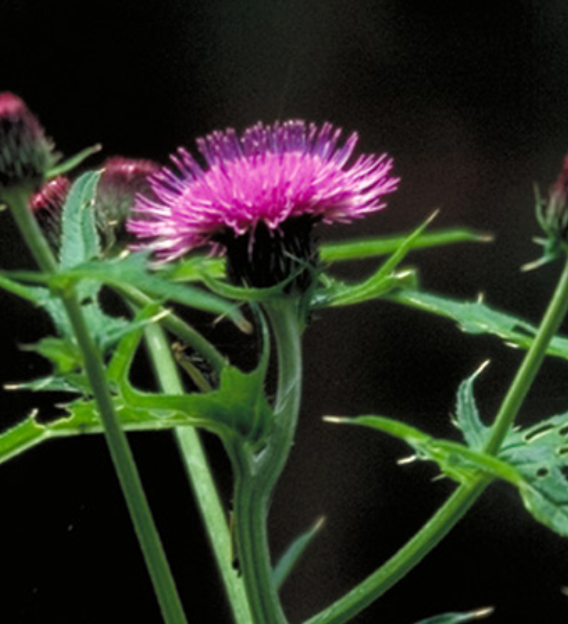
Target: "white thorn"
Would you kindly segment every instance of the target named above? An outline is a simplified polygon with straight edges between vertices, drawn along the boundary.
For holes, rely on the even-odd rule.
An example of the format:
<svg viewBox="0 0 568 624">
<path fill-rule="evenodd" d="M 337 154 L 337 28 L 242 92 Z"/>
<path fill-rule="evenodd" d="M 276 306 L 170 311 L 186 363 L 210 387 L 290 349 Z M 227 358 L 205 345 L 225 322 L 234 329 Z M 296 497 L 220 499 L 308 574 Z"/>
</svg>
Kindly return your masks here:
<svg viewBox="0 0 568 624">
<path fill-rule="evenodd" d="M 412 463 L 418 459 L 418 457 L 416 454 L 397 460 L 397 465 L 404 465 Z"/>
<path fill-rule="evenodd" d="M 337 424 L 339 424 L 343 423 L 343 418 L 338 416 L 324 416 L 323 419 L 326 422 Z"/>
</svg>

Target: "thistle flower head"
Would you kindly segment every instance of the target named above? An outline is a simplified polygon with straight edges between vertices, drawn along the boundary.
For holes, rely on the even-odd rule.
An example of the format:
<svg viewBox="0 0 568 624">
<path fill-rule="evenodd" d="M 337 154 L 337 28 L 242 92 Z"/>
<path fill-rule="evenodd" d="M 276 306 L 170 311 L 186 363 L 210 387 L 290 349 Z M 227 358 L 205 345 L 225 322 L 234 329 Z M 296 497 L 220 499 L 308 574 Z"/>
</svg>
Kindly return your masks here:
<svg viewBox="0 0 568 624">
<path fill-rule="evenodd" d="M 45 136 L 44 131 L 36 118 L 20 98 L 9 92 L 2 92 L 0 96 L 0 194 L 4 190 L 19 186 L 25 186 L 33 188 L 39 187 L 47 172 L 56 163 L 56 157 L 53 151 L 53 145 Z"/>
<path fill-rule="evenodd" d="M 274 247 L 274 254 L 285 247 L 287 256 L 302 252 L 287 239 L 300 233 L 305 240 L 314 222 L 347 222 L 384 208 L 383 196 L 396 189 L 399 180 L 390 176 L 393 161 L 385 155 L 362 155 L 348 165 L 359 137 L 354 132 L 340 145 L 341 130 L 326 122 L 320 127 L 299 120 L 269 125 L 257 124 L 238 136 L 234 130 L 218 131 L 196 142 L 206 164 L 202 166 L 182 147 L 172 158 L 175 170 L 165 168 L 149 178 L 154 197 L 139 197 L 133 209 L 133 217 L 127 225 L 128 229 L 146 242 L 137 247 L 152 249 L 160 260 L 167 261 L 180 257 L 200 246 L 210 246 L 215 254 L 227 251 L 230 265 L 240 274 L 242 266 L 234 266 L 255 255 L 257 243 Z M 290 269 L 281 256 L 271 262 L 285 273 Z M 266 260 L 274 255 L 267 251 L 256 255 Z M 253 278 L 252 285 L 265 286 L 271 283 L 259 283 Z M 238 250 L 237 259 L 231 258 L 234 249 Z M 267 282 L 277 283 L 277 276 Z"/>
<path fill-rule="evenodd" d="M 541 223 L 546 232 L 550 235 L 561 240 L 565 243 L 568 243 L 568 155 L 564 158 L 563 165 L 555 182 L 549 189 L 549 195 L 541 217 Z"/>
<path fill-rule="evenodd" d="M 29 206 L 50 243 L 55 250 L 59 249 L 61 233 L 61 213 L 71 185 L 70 180 L 64 176 L 59 176 L 44 184 L 29 200 Z"/>
<path fill-rule="evenodd" d="M 125 229 L 126 221 L 130 214 L 137 194 L 152 196 L 152 192 L 147 177 L 158 172 L 160 168 L 158 164 L 150 160 L 136 159 L 115 156 L 105 160 L 101 177 L 97 187 L 95 206 L 95 214 L 97 226 L 103 237 L 107 249 L 114 246 L 122 247 L 132 241 Z"/>
</svg>

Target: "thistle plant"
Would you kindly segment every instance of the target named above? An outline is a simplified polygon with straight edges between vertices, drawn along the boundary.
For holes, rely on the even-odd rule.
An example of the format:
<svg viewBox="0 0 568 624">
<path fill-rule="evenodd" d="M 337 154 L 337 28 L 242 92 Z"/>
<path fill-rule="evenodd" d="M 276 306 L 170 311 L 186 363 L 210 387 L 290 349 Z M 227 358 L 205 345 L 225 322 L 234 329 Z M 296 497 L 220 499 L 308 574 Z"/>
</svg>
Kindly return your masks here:
<svg viewBox="0 0 568 624">
<path fill-rule="evenodd" d="M 452 319 L 468 332 L 489 333 L 527 352 L 494 418 L 480 416 L 473 391 L 482 366 L 458 387 L 454 419 L 462 441 L 436 438 L 423 430 L 382 414 L 322 415 L 327 423 L 356 426 L 403 440 L 412 449 L 413 459 L 434 462 L 441 473 L 458 484 L 449 499 L 407 543 L 350 591 L 308 620 L 306 624 L 341 624 L 352 620 L 410 571 L 441 541 L 495 479 L 516 487 L 528 512 L 546 528 L 568 537 L 568 484 L 566 480 L 568 416 L 557 415 L 527 429 L 515 428 L 515 420 L 546 355 L 568 358 L 568 343 L 556 333 L 568 309 L 565 171 L 546 199 L 537 198 L 537 214 L 545 235 L 543 261 L 564 260 L 564 268 L 539 328 L 480 302 L 463 302 L 426 292 L 419 286 L 418 269 L 403 266 L 408 251 L 464 242 L 482 242 L 487 236 L 462 228 L 431 230 L 433 216 L 407 234 L 319 245 L 315 235 L 320 228 L 347 223 L 383 209 L 400 182 L 389 155 L 356 155 L 357 133 L 342 139 L 341 129 L 297 120 L 256 125 L 239 134 L 230 128 L 197 141 L 201 161 L 184 148 L 177 149 L 170 166 L 106 155 L 101 164 L 93 163 L 98 145 L 62 162 L 36 119 L 19 97 L 6 92 L 0 95 L 0 200 L 8 207 L 37 266 L 35 270 L 1 271 L 0 287 L 44 310 L 52 319 L 53 333 L 32 347 L 52 364 L 49 376 L 17 384 L 21 391 L 66 393 L 65 416 L 44 422 L 34 414 L 0 433 L 0 462 L 7 461 L 54 437 L 73 437 L 85 433 L 104 434 L 165 623 L 187 622 L 180 597 L 187 589 L 176 586 L 130 449 L 127 432 L 171 430 L 192 487 L 178 494 L 196 497 L 235 623 L 240 624 L 287 624 L 279 590 L 301 556 L 309 556 L 309 544 L 320 537 L 321 520 L 292 543 L 277 563 L 271 555 L 267 525 L 272 498 L 295 438 L 302 397 L 302 336 L 329 308 L 384 301 Z M 211 340 L 191 326 L 192 311 L 208 314 L 255 338 L 258 349 L 253 370 L 242 370 Z M 218 435 L 230 461 L 233 487 L 230 506 L 221 500 L 200 437 L 200 429 Z M 360 282 L 343 281 L 333 274 L 336 263 L 373 257 L 378 267 Z M 139 349 L 146 348 L 160 389 L 151 392 L 135 386 L 132 373 Z M 423 624 L 464 622 L 490 615 L 491 607 L 460 613 L 446 613 L 423 620 Z M 129 312 L 119 316 L 106 311 L 100 300 L 103 290 L 113 290 Z M 269 385 L 270 372 L 275 371 L 275 388 Z"/>
</svg>

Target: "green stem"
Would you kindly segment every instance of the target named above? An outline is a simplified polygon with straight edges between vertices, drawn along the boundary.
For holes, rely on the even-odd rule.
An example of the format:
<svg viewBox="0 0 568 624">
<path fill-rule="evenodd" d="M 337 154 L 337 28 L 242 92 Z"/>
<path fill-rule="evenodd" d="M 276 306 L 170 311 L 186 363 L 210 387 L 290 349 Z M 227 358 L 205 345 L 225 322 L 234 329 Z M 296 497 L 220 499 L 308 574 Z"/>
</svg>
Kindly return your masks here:
<svg viewBox="0 0 568 624">
<path fill-rule="evenodd" d="M 205 526 L 233 613 L 236 624 L 250 624 L 251 620 L 250 610 L 243 584 L 232 565 L 231 554 L 231 539 L 224 511 L 198 432 L 192 427 L 177 427 L 175 434 L 184 464 Z M 183 387 L 171 351 L 161 327 L 157 325 L 150 325 L 145 329 L 148 348 L 158 380 L 163 391 L 169 394 L 183 394 Z"/>
<path fill-rule="evenodd" d="M 513 381 L 496 417 L 489 442 L 484 450 L 490 454 L 497 453 L 515 419 L 526 396 L 539 370 L 546 355 L 548 345 L 557 332 L 568 311 L 568 261 L 566 261 L 560 278 L 548 307 L 534 339 Z"/>
<path fill-rule="evenodd" d="M 302 367 L 300 338 L 301 326 L 298 317 L 298 302 L 293 298 L 265 304 L 265 309 L 271 323 L 278 354 L 278 382 L 277 395 L 274 407 L 274 422 L 266 448 L 256 456 L 247 448 L 229 449 L 235 469 L 236 481 L 234 502 L 235 536 L 239 561 L 251 607 L 253 624 L 285 624 L 287 620 L 283 612 L 273 576 L 268 539 L 267 522 L 272 491 L 283 469 L 291 448 L 295 432 L 300 403 Z"/>
<path fill-rule="evenodd" d="M 3 197 L 10 208 L 14 219 L 33 257 L 40 269 L 46 273 L 55 273 L 58 269 L 58 265 L 50 247 L 28 205 L 28 199 L 30 194 L 27 189 L 15 189 L 11 192 L 5 192 Z"/>
<path fill-rule="evenodd" d="M 448 500 L 411 540 L 407 543 L 379 569 L 329 607 L 307 621 L 306 624 L 342 624 L 351 620 L 401 579 L 421 561 L 449 532 L 472 506 L 492 480 L 485 475 L 479 474 L 469 482 L 459 487 Z M 490 440 L 485 450 L 489 453 L 496 453 L 513 423 L 526 396 L 543 362 L 548 344 L 559 328 L 568 310 L 568 261 L 566 261 L 562 274 L 534 340 L 523 361 L 503 401 L 495 421 Z"/>
<path fill-rule="evenodd" d="M 106 381 L 105 372 L 100 354 L 90 335 L 80 306 L 74 293 L 73 288 L 59 294 L 65 307 L 79 347 L 82 353 L 88 378 L 98 405 L 108 446 L 147 566 L 165 621 L 171 624 L 185 624 L 186 620 L 170 569 L 156 528 L 151 513 L 125 434 L 120 426 Z M 6 199 L 23 237 L 41 270 L 47 273 L 56 273 L 58 267 L 50 248 L 28 206 L 28 194 L 24 191 L 11 193 Z"/>
</svg>

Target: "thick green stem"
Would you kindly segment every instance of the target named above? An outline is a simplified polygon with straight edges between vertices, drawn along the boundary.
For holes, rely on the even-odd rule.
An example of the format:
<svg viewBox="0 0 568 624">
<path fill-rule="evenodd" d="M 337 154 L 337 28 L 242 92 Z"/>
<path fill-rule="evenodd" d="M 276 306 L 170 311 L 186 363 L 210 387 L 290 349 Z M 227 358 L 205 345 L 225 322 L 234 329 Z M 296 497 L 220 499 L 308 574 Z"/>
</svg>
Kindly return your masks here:
<svg viewBox="0 0 568 624">
<path fill-rule="evenodd" d="M 250 624 L 251 617 L 243 582 L 238 576 L 232 564 L 231 551 L 231 538 L 225 515 L 198 432 L 193 427 L 177 427 L 175 434 L 184 464 L 207 532 L 232 610 L 235 622 L 239 624 Z M 169 394 L 183 394 L 183 387 L 169 346 L 161 327 L 151 324 L 146 330 L 147 344 L 159 383 L 163 391 Z"/>
<path fill-rule="evenodd" d="M 252 624 L 285 624 L 287 621 L 281 607 L 277 589 L 273 577 L 267 530 L 267 522 L 272 491 L 284 467 L 292 445 L 296 427 L 300 403 L 302 367 L 300 338 L 301 332 L 296 299 L 291 298 L 264 305 L 271 323 L 278 355 L 278 387 L 274 410 L 274 423 L 265 449 L 256 455 L 246 448 L 229 449 L 236 472 L 236 482 L 234 502 L 235 533 L 239 563 L 243 576 L 253 617 Z"/>
<path fill-rule="evenodd" d="M 108 446 L 147 565 L 166 622 L 182 624 L 186 622 L 182 607 L 160 538 L 154 523 L 149 505 L 144 492 L 140 478 L 125 435 L 120 426 L 108 388 L 101 360 L 92 341 L 76 298 L 72 295 L 62 297 L 79 346 L 83 354 L 85 367 L 100 413 Z"/>
<path fill-rule="evenodd" d="M 186 619 L 164 551 L 125 435 L 119 424 L 107 383 L 101 356 L 89 333 L 79 304 L 72 288 L 60 294 L 65 307 L 79 347 L 83 356 L 86 372 L 99 408 L 106 439 L 113 462 L 156 593 L 164 619 L 168 624 L 184 624 Z M 54 257 L 27 204 L 28 196 L 25 191 L 11 193 L 6 199 L 24 239 L 41 270 L 47 273 L 55 273 L 58 268 Z"/>
<path fill-rule="evenodd" d="M 452 529 L 476 501 L 491 481 L 486 475 L 480 474 L 465 484 L 460 486 L 422 529 L 380 568 L 332 605 L 307 621 L 306 624 L 342 624 L 352 619 L 383 594 L 417 565 Z M 568 260 L 534 340 L 523 361 L 503 401 L 495 421 L 491 437 L 485 450 L 489 453 L 496 453 L 513 423 L 526 396 L 539 370 L 545 356 L 548 344 L 559 328 L 568 310 Z"/>
</svg>

